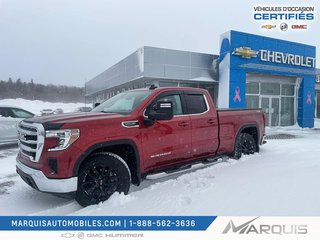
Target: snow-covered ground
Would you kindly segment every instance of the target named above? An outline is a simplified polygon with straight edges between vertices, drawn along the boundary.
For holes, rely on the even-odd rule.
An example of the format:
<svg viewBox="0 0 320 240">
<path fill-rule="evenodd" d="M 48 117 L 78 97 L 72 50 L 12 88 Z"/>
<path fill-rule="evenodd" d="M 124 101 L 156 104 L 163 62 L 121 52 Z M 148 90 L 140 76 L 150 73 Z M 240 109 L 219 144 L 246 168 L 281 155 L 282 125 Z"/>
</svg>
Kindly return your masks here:
<svg viewBox="0 0 320 240">
<path fill-rule="evenodd" d="M 54 110 L 58 108 L 60 108 L 65 112 L 73 112 L 79 107 L 84 106 L 84 103 L 57 103 L 45 102 L 38 100 L 29 100 L 18 98 L 20 99 L 4 99 L 0 100 L 0 105 L 6 105 L 18 107 L 26 110 L 37 115 L 41 115 L 41 110 L 46 109 L 50 109 Z"/>
<path fill-rule="evenodd" d="M 302 129 L 296 126 L 290 127 L 267 128 L 267 135 L 288 134 L 295 138 L 283 140 L 268 140 L 268 144 L 262 145 L 260 153 L 243 157 L 239 160 L 229 160 L 208 166 L 198 165 L 187 171 L 171 175 L 161 174 L 149 177 L 138 187 L 132 186 L 129 195 L 115 194 L 106 202 L 84 208 L 80 207 L 74 200 L 63 199 L 49 194 L 41 193 L 31 188 L 22 181 L 15 172 L 15 158 L 18 148 L 0 149 L 0 215 L 221 215 L 232 215 L 303 216 L 320 216 L 320 192 L 317 185 L 320 181 L 320 121 L 316 120 L 315 129 Z M 46 108 L 39 104 L 39 110 Z M 48 108 L 54 108 L 51 103 Z M 58 104 L 58 107 L 62 108 L 62 104 Z M 35 109 L 37 106 L 29 106 Z"/>
</svg>

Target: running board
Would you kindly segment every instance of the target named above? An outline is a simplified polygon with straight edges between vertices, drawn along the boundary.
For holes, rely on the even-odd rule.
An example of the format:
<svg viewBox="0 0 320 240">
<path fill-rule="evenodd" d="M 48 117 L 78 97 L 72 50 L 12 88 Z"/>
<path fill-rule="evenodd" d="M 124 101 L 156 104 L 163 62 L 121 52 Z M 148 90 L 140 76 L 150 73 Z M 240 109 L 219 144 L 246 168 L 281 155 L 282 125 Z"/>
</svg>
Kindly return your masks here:
<svg viewBox="0 0 320 240">
<path fill-rule="evenodd" d="M 209 158 L 200 162 L 195 163 L 193 164 L 189 164 L 182 166 L 166 170 L 166 171 L 155 173 L 150 174 L 146 176 L 146 179 L 152 180 L 170 176 L 180 172 L 189 172 L 189 170 L 187 169 L 194 170 L 199 169 L 204 165 L 217 164 L 221 162 L 225 162 L 230 158 L 227 156 L 218 156 L 220 157 Z"/>
<path fill-rule="evenodd" d="M 218 156 L 220 157 L 209 158 L 202 161 L 203 164 L 207 164 L 214 163 L 224 162 L 228 160 L 230 158 L 226 156 Z"/>
<path fill-rule="evenodd" d="M 166 171 L 165 172 L 166 174 L 170 174 L 178 172 L 189 169 L 193 166 L 190 164 L 189 165 L 185 165 L 178 167 L 173 168 Z"/>
</svg>

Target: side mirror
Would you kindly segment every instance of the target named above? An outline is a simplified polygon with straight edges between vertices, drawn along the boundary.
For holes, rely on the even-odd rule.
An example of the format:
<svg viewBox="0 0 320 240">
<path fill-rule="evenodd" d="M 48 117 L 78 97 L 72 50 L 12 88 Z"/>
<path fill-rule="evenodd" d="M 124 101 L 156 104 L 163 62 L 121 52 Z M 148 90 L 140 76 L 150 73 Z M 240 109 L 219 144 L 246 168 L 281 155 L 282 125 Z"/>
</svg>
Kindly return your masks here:
<svg viewBox="0 0 320 240">
<path fill-rule="evenodd" d="M 147 114 L 148 119 L 145 119 L 144 123 L 148 126 L 152 125 L 155 120 L 171 120 L 173 117 L 173 103 L 170 101 L 159 101 L 155 107 L 153 111 L 152 109 L 148 115 Z"/>
</svg>

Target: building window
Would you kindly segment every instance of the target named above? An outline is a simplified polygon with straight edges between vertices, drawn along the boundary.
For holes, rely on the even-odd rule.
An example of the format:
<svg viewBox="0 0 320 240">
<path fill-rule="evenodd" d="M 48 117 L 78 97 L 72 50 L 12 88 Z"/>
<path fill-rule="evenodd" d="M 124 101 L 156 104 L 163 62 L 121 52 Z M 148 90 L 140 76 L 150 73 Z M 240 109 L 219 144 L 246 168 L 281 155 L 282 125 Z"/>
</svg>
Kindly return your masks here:
<svg viewBox="0 0 320 240">
<path fill-rule="evenodd" d="M 294 96 L 295 92 L 295 86 L 293 85 L 283 84 L 281 87 L 281 95 L 288 96 Z"/>
<path fill-rule="evenodd" d="M 159 81 L 159 87 L 177 87 L 178 86 L 177 82 L 167 81 Z"/>
<path fill-rule="evenodd" d="M 316 94 L 316 104 L 317 102 L 316 109 L 316 117 L 319 118 L 320 118 L 320 91 L 317 91 Z"/>
<path fill-rule="evenodd" d="M 133 89 L 136 89 L 143 88 L 143 84 L 141 82 L 137 82 L 133 84 Z"/>
<path fill-rule="evenodd" d="M 246 96 L 246 108 L 250 109 L 259 108 L 259 96 L 247 95 Z"/>
<path fill-rule="evenodd" d="M 248 82 L 246 85 L 246 93 L 251 94 L 259 94 L 259 83 L 253 82 Z"/>
<path fill-rule="evenodd" d="M 290 97 L 281 97 L 281 126 L 289 126 L 294 124 L 294 98 Z"/>
<path fill-rule="evenodd" d="M 212 84 L 199 84 L 199 88 L 202 88 L 208 90 L 215 104 L 217 101 L 218 89 L 218 85 Z"/>
<path fill-rule="evenodd" d="M 266 113 L 269 126 L 289 126 L 294 125 L 295 121 L 296 102 L 296 88 L 294 84 L 259 82 L 246 82 L 246 108 L 263 108 Z"/>
<path fill-rule="evenodd" d="M 280 84 L 276 83 L 261 83 L 261 95 L 280 95 Z"/>
<path fill-rule="evenodd" d="M 180 82 L 179 85 L 181 87 L 188 87 L 197 88 L 198 87 L 196 83 L 184 83 Z"/>
</svg>

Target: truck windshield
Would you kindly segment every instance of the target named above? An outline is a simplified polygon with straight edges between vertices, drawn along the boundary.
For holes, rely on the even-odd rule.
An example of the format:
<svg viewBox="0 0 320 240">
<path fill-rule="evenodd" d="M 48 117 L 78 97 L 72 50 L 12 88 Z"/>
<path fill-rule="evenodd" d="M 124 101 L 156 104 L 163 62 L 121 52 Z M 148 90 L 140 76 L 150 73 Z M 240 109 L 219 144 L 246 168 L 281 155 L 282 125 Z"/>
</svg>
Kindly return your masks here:
<svg viewBox="0 0 320 240">
<path fill-rule="evenodd" d="M 151 91 L 147 91 L 145 90 L 143 91 L 130 91 L 121 93 L 107 100 L 97 107 L 92 110 L 92 112 L 98 112 L 113 113 L 124 114 L 128 114 L 135 110 L 151 93 Z"/>
</svg>

